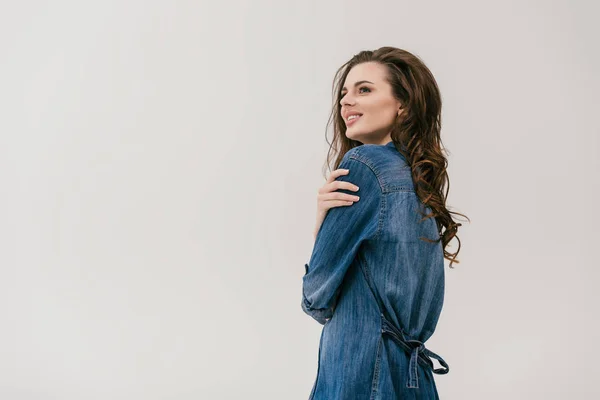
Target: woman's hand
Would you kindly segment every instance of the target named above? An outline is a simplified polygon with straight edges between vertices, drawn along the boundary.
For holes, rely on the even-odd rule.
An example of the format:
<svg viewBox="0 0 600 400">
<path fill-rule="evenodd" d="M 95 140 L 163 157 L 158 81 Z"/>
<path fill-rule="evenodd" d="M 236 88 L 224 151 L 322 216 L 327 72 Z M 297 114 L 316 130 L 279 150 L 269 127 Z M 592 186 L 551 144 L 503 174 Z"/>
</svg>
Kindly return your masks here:
<svg viewBox="0 0 600 400">
<path fill-rule="evenodd" d="M 359 191 L 359 187 L 349 182 L 334 180 L 339 176 L 348 174 L 349 170 L 345 169 L 337 169 L 331 173 L 326 182 L 318 191 L 317 202 L 317 213 L 316 224 L 314 232 L 315 239 L 323 221 L 329 209 L 335 207 L 352 205 L 354 202 L 359 200 L 359 196 L 338 192 L 335 190 L 342 189 L 355 191 Z"/>
</svg>

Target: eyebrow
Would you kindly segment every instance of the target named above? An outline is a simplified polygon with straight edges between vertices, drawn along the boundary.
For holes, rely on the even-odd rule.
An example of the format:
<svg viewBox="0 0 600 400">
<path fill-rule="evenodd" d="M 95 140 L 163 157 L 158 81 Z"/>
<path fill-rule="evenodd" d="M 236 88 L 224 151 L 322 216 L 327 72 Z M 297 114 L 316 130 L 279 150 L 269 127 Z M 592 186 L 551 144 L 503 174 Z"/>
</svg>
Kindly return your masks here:
<svg viewBox="0 0 600 400">
<path fill-rule="evenodd" d="M 363 81 L 359 81 L 354 84 L 355 87 L 363 83 L 368 83 L 372 84 L 374 83 L 366 80 L 361 80 Z M 345 86 L 340 90 L 343 91 L 348 89 Z"/>
</svg>

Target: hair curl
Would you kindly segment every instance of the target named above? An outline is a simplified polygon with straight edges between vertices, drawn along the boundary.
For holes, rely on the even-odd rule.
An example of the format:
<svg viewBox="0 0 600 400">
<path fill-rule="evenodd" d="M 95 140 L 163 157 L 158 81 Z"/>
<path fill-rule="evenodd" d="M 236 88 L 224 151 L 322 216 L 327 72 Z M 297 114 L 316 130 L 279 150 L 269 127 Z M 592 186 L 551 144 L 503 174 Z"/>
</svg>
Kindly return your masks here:
<svg viewBox="0 0 600 400">
<path fill-rule="evenodd" d="M 447 160 L 440 136 L 441 126 L 441 109 L 442 103 L 439 89 L 431 72 L 418 57 L 402 49 L 386 46 L 373 51 L 361 51 L 340 67 L 336 73 L 333 84 L 333 94 L 334 102 L 327 126 L 334 120 L 334 135 L 331 144 L 325 137 L 329 146 L 326 165 L 330 165 L 332 147 L 336 149 L 334 169 L 338 168 L 346 151 L 363 144 L 346 136 L 346 126 L 341 114 L 341 89 L 350 70 L 356 65 L 367 62 L 377 62 L 386 67 L 387 79 L 391 86 L 394 96 L 401 102 L 403 111 L 394 124 L 391 131 L 391 137 L 397 149 L 406 159 L 411 168 L 412 178 L 416 193 L 421 202 L 433 211 L 429 214 L 420 213 L 426 218 L 434 217 L 438 228 L 440 238 L 436 240 L 420 237 L 429 243 L 441 241 L 445 260 L 450 260 L 450 269 L 454 262 L 460 263 L 456 258 L 460 250 L 460 240 L 457 235 L 458 227 L 463 225 L 454 221 L 451 214 L 461 215 L 471 222 L 464 214 L 449 211 L 445 204 L 447 199 L 449 188 L 449 180 L 447 172 Z M 455 236 L 458 242 L 458 248 L 455 253 L 447 252 L 446 247 Z"/>
</svg>

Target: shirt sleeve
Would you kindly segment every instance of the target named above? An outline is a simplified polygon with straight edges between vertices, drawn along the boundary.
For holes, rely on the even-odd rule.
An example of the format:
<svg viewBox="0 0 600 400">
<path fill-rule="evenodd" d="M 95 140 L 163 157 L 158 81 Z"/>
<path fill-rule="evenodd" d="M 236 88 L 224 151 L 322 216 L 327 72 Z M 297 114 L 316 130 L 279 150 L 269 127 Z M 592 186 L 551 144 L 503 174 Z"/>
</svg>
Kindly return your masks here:
<svg viewBox="0 0 600 400">
<path fill-rule="evenodd" d="M 374 237 L 377 231 L 380 202 L 382 194 L 376 175 L 367 164 L 354 158 L 346 157 L 340 164 L 339 168 L 349 169 L 349 173 L 338 177 L 335 181 L 349 181 L 360 188 L 356 192 L 339 188 L 337 192 L 359 195 L 360 199 L 349 206 L 340 206 L 329 209 L 317 234 L 309 263 L 305 265 L 302 288 L 303 295 L 302 302 L 302 310 L 323 325 L 332 317 L 338 298 L 344 276 L 357 254 L 362 243 Z"/>
</svg>

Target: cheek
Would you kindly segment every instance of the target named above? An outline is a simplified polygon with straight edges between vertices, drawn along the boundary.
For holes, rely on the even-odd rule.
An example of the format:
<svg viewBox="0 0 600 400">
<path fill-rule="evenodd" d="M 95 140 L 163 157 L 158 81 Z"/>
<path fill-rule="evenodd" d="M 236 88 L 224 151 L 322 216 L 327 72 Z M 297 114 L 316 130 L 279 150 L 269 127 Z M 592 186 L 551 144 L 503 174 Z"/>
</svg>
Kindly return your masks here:
<svg viewBox="0 0 600 400">
<path fill-rule="evenodd" d="M 387 98 L 383 98 L 373 98 L 367 103 L 363 103 L 361 108 L 365 110 L 365 114 L 368 114 L 368 116 L 379 121 L 384 122 L 388 122 L 394 119 L 396 115 L 397 111 L 394 103 Z"/>
<path fill-rule="evenodd" d="M 394 122 L 396 115 L 395 109 L 386 105 L 381 105 L 377 107 L 370 107 L 364 114 L 368 117 L 369 124 L 388 125 Z"/>
</svg>

